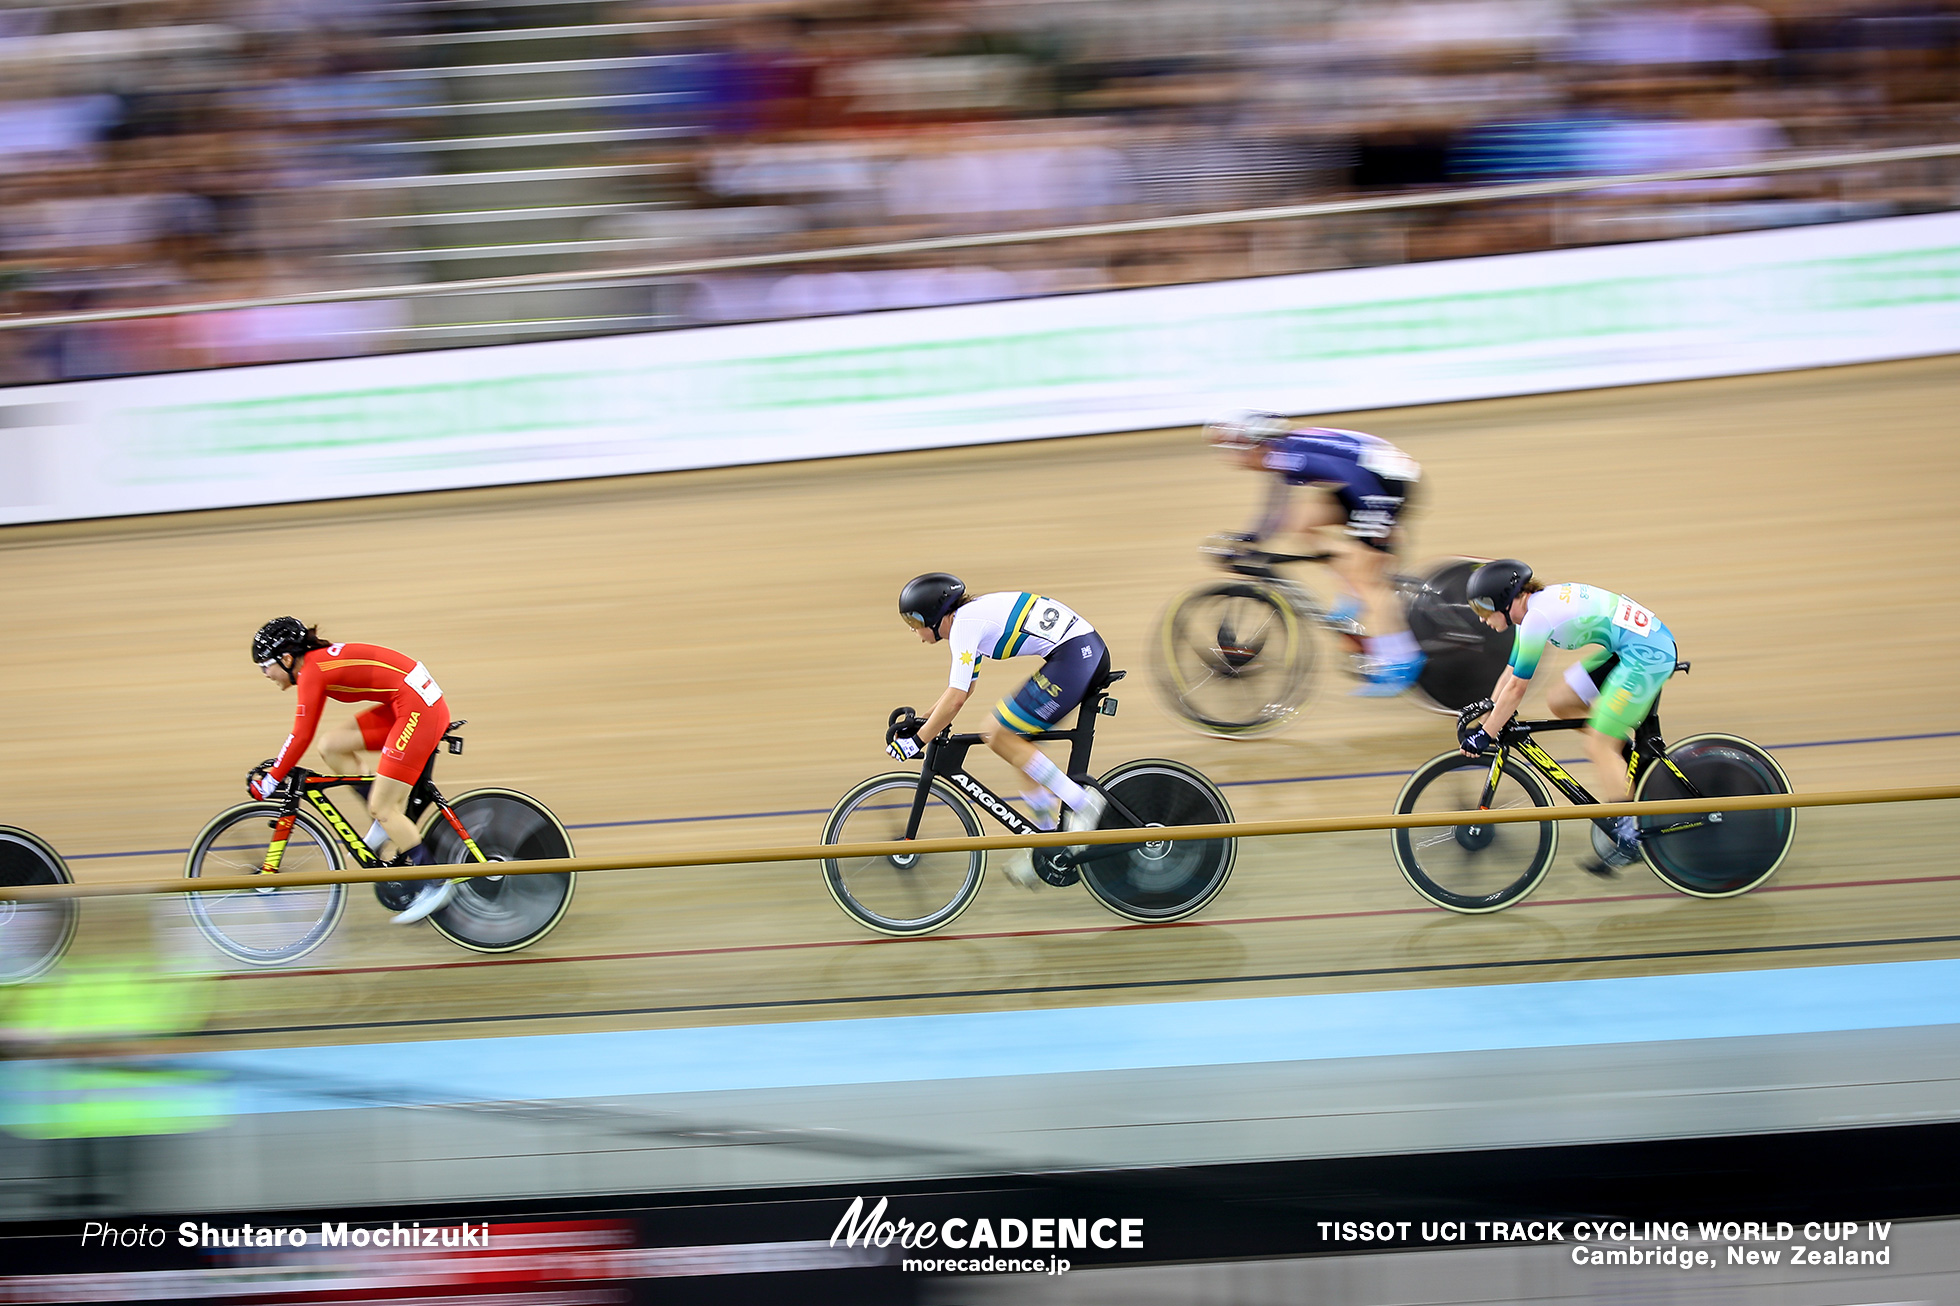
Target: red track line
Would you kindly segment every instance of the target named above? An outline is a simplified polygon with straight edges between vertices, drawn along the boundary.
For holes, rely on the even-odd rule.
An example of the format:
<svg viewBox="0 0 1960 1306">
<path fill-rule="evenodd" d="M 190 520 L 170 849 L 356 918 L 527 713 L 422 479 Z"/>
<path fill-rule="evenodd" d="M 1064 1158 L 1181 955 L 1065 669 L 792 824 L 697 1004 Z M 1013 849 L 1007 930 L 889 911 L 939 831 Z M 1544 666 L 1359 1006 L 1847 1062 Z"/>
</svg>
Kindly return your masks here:
<svg viewBox="0 0 1960 1306">
<path fill-rule="evenodd" d="M 466 968 L 658 959 L 810 949 L 869 947 L 913 943 L 973 941 L 1008 938 L 1035 938 L 1240 925 L 1324 921 L 1433 913 L 1439 909 L 1426 905 L 1401 908 L 1182 921 L 1155 925 L 1141 923 L 921 936 L 907 939 L 884 938 L 797 942 L 554 957 L 517 957 L 364 967 L 286 969 L 223 973 L 215 977 L 222 980 L 398 973 Z M 1960 874 L 1768 886 L 1755 892 L 1798 892 L 1831 889 L 1864 888 L 1960 881 Z M 1656 892 L 1527 901 L 1522 908 L 1681 899 L 1685 895 L 1666 891 Z"/>
</svg>

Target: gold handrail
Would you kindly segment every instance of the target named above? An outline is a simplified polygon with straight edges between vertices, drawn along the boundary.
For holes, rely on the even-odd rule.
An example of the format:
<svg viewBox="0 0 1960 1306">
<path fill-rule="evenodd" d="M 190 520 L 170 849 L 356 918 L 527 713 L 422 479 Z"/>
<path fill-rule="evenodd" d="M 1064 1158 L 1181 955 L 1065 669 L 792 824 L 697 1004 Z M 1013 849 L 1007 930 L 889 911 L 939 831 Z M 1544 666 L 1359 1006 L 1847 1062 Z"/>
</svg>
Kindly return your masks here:
<svg viewBox="0 0 1960 1306">
<path fill-rule="evenodd" d="M 1528 822 L 1609 817 L 1743 811 L 1960 799 L 1960 784 L 1897 789 L 1741 796 L 1644 802 L 1407 814 L 1386 814 L 1151 828 L 1151 841 L 1175 841 Z M 1135 829 L 796 846 L 654 855 L 575 858 L 493 863 L 497 875 L 673 868 L 1019 848 L 1136 843 Z M 31 902 L 92 897 L 248 890 L 267 887 L 263 874 L 235 876 L 0 887 L 0 901 Z M 278 874 L 278 887 L 298 887 L 450 878 L 463 866 L 449 865 Z"/>
</svg>

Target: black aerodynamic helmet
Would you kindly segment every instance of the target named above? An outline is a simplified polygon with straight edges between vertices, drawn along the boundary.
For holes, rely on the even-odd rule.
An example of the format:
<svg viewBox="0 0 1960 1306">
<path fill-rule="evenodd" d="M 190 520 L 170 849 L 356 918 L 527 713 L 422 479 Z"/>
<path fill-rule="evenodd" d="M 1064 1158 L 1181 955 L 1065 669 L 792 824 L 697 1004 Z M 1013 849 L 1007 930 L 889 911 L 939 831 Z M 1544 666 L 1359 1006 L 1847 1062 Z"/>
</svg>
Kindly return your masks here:
<svg viewBox="0 0 1960 1306">
<path fill-rule="evenodd" d="M 1467 600 L 1471 608 L 1481 615 L 1497 612 L 1508 612 L 1512 604 L 1532 578 L 1532 569 L 1524 562 L 1514 559 L 1499 559 L 1485 563 L 1472 573 L 1467 584 Z"/>
<path fill-rule="evenodd" d="M 260 628 L 252 639 L 252 661 L 262 666 L 288 653 L 303 651 L 308 637 L 307 627 L 297 617 L 281 616 L 270 621 Z"/>
<path fill-rule="evenodd" d="M 926 573 L 912 579 L 902 588 L 898 605 L 900 614 L 910 627 L 937 630 L 938 625 L 964 598 L 967 588 L 958 577 L 945 573 Z"/>
</svg>

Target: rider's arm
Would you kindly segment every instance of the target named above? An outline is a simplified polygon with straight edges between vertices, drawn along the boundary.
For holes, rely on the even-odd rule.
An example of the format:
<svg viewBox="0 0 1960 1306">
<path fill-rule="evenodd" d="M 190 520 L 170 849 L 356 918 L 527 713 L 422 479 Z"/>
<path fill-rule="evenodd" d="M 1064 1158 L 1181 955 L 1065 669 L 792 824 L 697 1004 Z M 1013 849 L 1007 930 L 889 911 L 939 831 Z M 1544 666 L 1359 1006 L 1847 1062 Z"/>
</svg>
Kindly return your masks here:
<svg viewBox="0 0 1960 1306">
<path fill-rule="evenodd" d="M 943 729 L 951 723 L 970 695 L 970 691 L 949 686 L 941 695 L 930 711 L 917 737 L 922 741 L 934 738 Z"/>
<path fill-rule="evenodd" d="M 1492 696 L 1493 708 L 1487 715 L 1483 724 L 1485 730 L 1494 737 L 1512 720 L 1530 685 L 1529 678 L 1517 676 L 1508 666 L 1501 674 Z"/>
<path fill-rule="evenodd" d="M 296 684 L 297 701 L 293 728 L 268 772 L 275 781 L 283 780 L 297 763 L 310 744 L 317 729 L 325 699 L 326 679 L 324 674 L 303 663 Z"/>
<path fill-rule="evenodd" d="M 1535 609 L 1528 606 L 1524 620 L 1517 626 L 1509 661 L 1492 693 L 1493 708 L 1485 719 L 1484 729 L 1494 737 L 1508 724 L 1520 705 L 1546 647 L 1555 622 L 1541 604 Z"/>
<path fill-rule="evenodd" d="M 1289 484 L 1283 474 L 1270 477 L 1264 513 L 1246 533 L 1249 543 L 1257 543 L 1280 531 L 1286 522 L 1291 495 Z"/>
</svg>

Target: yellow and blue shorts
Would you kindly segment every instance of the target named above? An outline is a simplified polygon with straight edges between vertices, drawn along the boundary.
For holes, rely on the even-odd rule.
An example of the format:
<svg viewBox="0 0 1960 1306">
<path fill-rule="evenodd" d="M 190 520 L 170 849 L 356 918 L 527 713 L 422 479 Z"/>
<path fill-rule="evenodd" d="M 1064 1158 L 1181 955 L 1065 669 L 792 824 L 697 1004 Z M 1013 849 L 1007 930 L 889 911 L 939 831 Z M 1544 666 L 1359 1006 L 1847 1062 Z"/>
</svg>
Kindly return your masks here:
<svg viewBox="0 0 1960 1306">
<path fill-rule="evenodd" d="M 1054 729 L 1057 722 L 1081 703 L 1091 687 L 1106 676 L 1110 665 L 1107 648 L 1099 634 L 1092 632 L 1057 645 L 1039 670 L 1010 697 L 1000 701 L 994 711 L 995 720 L 1012 732 L 1027 738 Z"/>
</svg>

